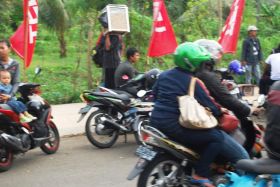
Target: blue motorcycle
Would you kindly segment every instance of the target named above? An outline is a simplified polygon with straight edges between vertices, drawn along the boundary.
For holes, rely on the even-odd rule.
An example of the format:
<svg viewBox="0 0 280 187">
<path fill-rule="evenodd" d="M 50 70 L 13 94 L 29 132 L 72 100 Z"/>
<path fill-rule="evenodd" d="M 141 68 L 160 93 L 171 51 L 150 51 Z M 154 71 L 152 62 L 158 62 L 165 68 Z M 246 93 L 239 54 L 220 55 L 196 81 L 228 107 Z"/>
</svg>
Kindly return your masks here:
<svg viewBox="0 0 280 187">
<path fill-rule="evenodd" d="M 268 158 L 264 158 L 256 160 L 251 160 L 247 159 L 241 160 L 237 163 L 236 168 L 239 170 L 241 170 L 245 172 L 243 174 L 239 174 L 232 172 L 228 172 L 225 177 L 226 177 L 226 181 L 228 181 L 223 184 L 219 184 L 218 187 L 280 187 L 280 161 Z"/>
</svg>

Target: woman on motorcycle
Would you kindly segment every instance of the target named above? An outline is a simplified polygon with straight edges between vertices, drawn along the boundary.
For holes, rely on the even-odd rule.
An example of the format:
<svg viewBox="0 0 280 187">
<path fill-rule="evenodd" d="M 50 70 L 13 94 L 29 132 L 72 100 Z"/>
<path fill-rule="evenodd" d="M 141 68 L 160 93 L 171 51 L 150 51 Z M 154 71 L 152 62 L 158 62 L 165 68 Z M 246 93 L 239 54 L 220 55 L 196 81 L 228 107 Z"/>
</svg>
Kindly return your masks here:
<svg viewBox="0 0 280 187">
<path fill-rule="evenodd" d="M 226 158 L 233 162 L 243 158 L 249 158 L 245 151 L 243 151 L 241 146 L 234 144 L 233 140 L 226 134 L 216 128 L 204 130 L 194 130 L 185 128 L 179 124 L 179 118 L 180 114 L 177 97 L 185 95 L 187 93 L 190 81 L 194 73 L 202 63 L 211 60 L 211 54 L 204 48 L 189 41 L 178 46 L 174 54 L 174 60 L 176 67 L 160 74 L 158 80 L 155 84 L 153 89 L 155 96 L 155 105 L 151 117 L 151 125 L 164 133 L 172 139 L 201 153 L 200 161 L 195 164 L 195 173 L 192 182 L 195 184 L 199 184 L 208 187 L 214 187 L 208 179 L 210 172 L 210 165 L 218 155 L 224 155 L 224 151 L 231 148 L 231 152 L 227 152 L 227 156 L 232 155 Z M 222 115 L 220 108 L 209 95 L 208 91 L 202 82 L 197 78 L 196 83 L 194 96 L 200 104 L 210 109 L 215 117 L 218 117 Z"/>
<path fill-rule="evenodd" d="M 19 84 L 20 80 L 20 72 L 19 63 L 13 59 L 11 59 L 9 55 L 10 55 L 11 48 L 10 50 L 10 44 L 8 40 L 0 40 L 0 70 L 6 70 L 10 72 L 12 80 L 11 79 L 12 89 L 10 94 L 5 96 L 1 96 L 1 97 L 5 97 L 4 100 L 6 100 L 14 96 L 18 89 Z"/>
<path fill-rule="evenodd" d="M 195 43 L 206 48 L 211 54 L 212 60 L 201 64 L 199 70 L 195 75 L 201 80 L 202 80 L 209 91 L 211 96 L 223 107 L 233 112 L 240 121 L 242 129 L 245 133 L 246 139 L 244 147 L 250 155 L 251 154 L 253 146 L 255 142 L 256 136 L 254 127 L 251 121 L 246 118 L 252 114 L 252 113 L 257 112 L 258 109 L 254 109 L 243 103 L 240 100 L 233 96 L 221 82 L 217 76 L 215 76 L 214 67 L 220 60 L 222 56 L 223 52 L 221 45 L 213 40 L 201 39 L 194 42 Z"/>
</svg>

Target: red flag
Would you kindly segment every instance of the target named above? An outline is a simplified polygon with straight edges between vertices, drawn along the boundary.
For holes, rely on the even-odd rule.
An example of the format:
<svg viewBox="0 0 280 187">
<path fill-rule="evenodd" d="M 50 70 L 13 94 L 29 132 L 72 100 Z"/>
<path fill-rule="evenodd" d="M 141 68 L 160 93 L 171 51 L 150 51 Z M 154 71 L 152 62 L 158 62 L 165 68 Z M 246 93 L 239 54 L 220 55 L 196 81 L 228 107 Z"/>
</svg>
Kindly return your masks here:
<svg viewBox="0 0 280 187">
<path fill-rule="evenodd" d="M 218 41 L 222 46 L 224 51 L 224 53 L 235 53 L 236 51 L 237 44 L 239 35 L 240 28 L 243 12 L 243 11 L 245 4 L 245 0 L 234 0 L 234 1 L 231 8 L 230 13 L 226 21 L 225 25 Z"/>
<path fill-rule="evenodd" d="M 31 63 L 32 58 L 34 51 L 36 40 L 37 33 L 38 13 L 38 4 L 37 0 L 24 0 L 23 6 L 24 14 L 24 18 L 23 22 L 19 27 L 15 33 L 10 37 L 10 41 L 12 49 L 24 60 L 25 67 L 29 67 Z"/>
<path fill-rule="evenodd" d="M 153 3 L 153 16 L 154 18 L 152 35 L 150 40 L 150 44 L 148 52 L 148 56 L 152 57 L 156 57 L 164 55 L 173 53 L 175 50 L 177 46 L 177 44 L 174 32 L 168 16 L 168 14 L 163 0 L 154 0 Z"/>
</svg>

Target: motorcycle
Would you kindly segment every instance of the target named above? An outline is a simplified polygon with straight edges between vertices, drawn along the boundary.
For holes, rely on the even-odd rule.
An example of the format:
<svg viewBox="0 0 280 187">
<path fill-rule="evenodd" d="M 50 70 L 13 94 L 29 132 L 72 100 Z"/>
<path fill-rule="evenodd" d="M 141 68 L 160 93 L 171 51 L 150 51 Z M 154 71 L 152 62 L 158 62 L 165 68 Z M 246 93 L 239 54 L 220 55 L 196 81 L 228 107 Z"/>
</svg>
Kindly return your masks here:
<svg viewBox="0 0 280 187">
<path fill-rule="evenodd" d="M 137 75 L 133 78 L 129 80 L 127 75 L 122 76 L 123 80 L 126 80 L 126 83 L 122 85 L 115 89 L 110 89 L 103 87 L 99 87 L 98 91 L 105 92 L 122 94 L 126 94 L 127 95 L 131 98 L 137 98 L 144 102 L 152 102 L 153 100 L 152 87 L 157 79 L 159 75 L 161 72 L 160 70 L 155 68 L 150 70 L 145 73 L 141 73 Z M 139 97 L 139 91 L 143 92 L 144 90 L 146 94 L 140 94 L 144 96 Z"/>
<path fill-rule="evenodd" d="M 178 143 L 171 140 L 160 131 L 150 126 L 145 126 L 145 128 L 141 128 L 139 136 L 143 144 L 139 146 L 136 151 L 136 154 L 139 158 L 134 168 L 129 174 L 127 178 L 128 180 L 132 180 L 140 175 L 138 179 L 137 187 L 160 186 L 172 186 L 185 187 L 190 186 L 194 187 L 197 186 L 191 183 L 192 176 L 191 178 L 192 168 L 193 164 L 199 160 L 200 155 L 194 151 Z M 224 176 L 217 172 L 212 178 L 216 185 L 217 184 L 222 183 L 224 179 Z"/>
<path fill-rule="evenodd" d="M 54 154 L 58 150 L 60 141 L 59 133 L 57 128 L 55 124 L 52 120 L 51 107 L 46 100 L 43 99 L 40 95 L 40 84 L 30 83 L 24 83 L 19 86 L 19 90 L 20 96 L 19 100 L 26 104 L 29 113 L 38 118 L 28 123 L 21 123 L 17 114 L 11 110 L 8 106 L 4 104 L 0 106 L 0 172 L 6 171 L 10 169 L 13 163 L 14 155 L 24 153 L 39 146 L 44 153 L 49 154 Z"/>
<path fill-rule="evenodd" d="M 246 123 L 245 126 L 252 126 L 252 131 L 255 135 L 255 141 L 254 145 L 252 149 L 252 154 L 251 156 L 256 158 L 260 158 L 262 157 L 262 153 L 261 153 L 264 147 L 262 143 L 261 144 L 261 139 L 264 131 L 265 123 L 266 119 L 263 111 L 258 115 L 253 115 L 252 117 L 248 117 L 246 121 L 243 121 L 243 123 Z M 241 89 L 234 80 L 233 76 L 229 72 L 227 68 L 222 68 L 215 70 L 215 71 L 217 75 L 220 79 L 222 84 L 226 87 L 230 94 L 237 98 L 239 101 L 249 106 L 253 105 L 252 101 L 247 101 L 249 100 L 244 99 Z M 235 134 L 231 134 L 240 144 L 244 144 L 245 140 L 242 136 L 244 136 L 239 132 L 243 133 L 240 128 L 240 131 Z M 263 97 L 258 97 L 256 107 L 261 108 L 263 108 L 265 104 L 264 99 Z"/>
<path fill-rule="evenodd" d="M 132 133 L 134 134 L 137 142 L 139 142 L 138 132 L 141 126 L 147 124 L 150 113 L 153 108 L 153 102 L 143 102 L 139 99 L 132 99 L 126 94 L 118 94 L 110 90 L 110 92 L 103 92 L 85 91 L 81 94 L 81 98 L 86 104 L 86 106 L 80 109 L 79 113 L 81 114 L 80 118 L 78 121 L 79 123 L 92 108 L 97 108 L 97 110 L 93 111 L 89 116 L 86 122 L 85 129 L 86 135 L 89 141 L 95 146 L 99 148 L 108 148 L 114 145 L 117 140 L 119 135 L 125 135 L 125 143 L 127 139 L 127 134 Z M 141 90 L 139 93 L 141 98 Z"/>
<path fill-rule="evenodd" d="M 236 165 L 236 168 L 243 171 L 245 173 L 240 173 L 230 172 L 226 173 L 225 178 L 225 183 L 223 184 L 219 184 L 218 187 L 238 187 L 242 186 L 251 187 L 279 187 L 280 185 L 280 161 L 269 158 L 261 158 L 263 159 L 253 160 L 248 160 L 246 159 L 238 161 Z"/>
</svg>

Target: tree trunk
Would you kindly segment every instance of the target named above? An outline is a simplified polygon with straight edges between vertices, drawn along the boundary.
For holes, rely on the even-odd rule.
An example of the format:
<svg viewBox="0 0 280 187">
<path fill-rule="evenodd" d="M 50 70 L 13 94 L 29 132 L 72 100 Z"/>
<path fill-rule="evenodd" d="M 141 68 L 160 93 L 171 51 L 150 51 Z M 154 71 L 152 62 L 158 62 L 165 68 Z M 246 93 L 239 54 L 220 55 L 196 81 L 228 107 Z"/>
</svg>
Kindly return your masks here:
<svg viewBox="0 0 280 187">
<path fill-rule="evenodd" d="M 218 33 L 221 33 L 223 26 L 223 1 L 222 0 L 218 0 L 218 10 L 219 24 Z"/>
<path fill-rule="evenodd" d="M 92 65 L 91 58 L 93 42 L 93 26 L 94 22 L 92 17 L 90 16 L 89 15 L 88 22 L 89 20 L 88 25 L 88 29 L 89 27 L 88 34 L 88 41 L 87 58 L 87 71 L 88 79 L 87 77 L 88 83 L 88 89 L 93 89 L 93 79 L 92 74 L 93 76 L 92 69 Z"/>
<path fill-rule="evenodd" d="M 60 58 L 63 58 L 67 56 L 66 42 L 64 36 L 64 32 L 62 31 L 58 33 L 58 38 L 60 46 Z"/>
<path fill-rule="evenodd" d="M 256 2 L 256 18 L 257 24 L 258 26 L 260 14 L 261 4 L 260 0 L 255 0 Z"/>
</svg>

